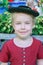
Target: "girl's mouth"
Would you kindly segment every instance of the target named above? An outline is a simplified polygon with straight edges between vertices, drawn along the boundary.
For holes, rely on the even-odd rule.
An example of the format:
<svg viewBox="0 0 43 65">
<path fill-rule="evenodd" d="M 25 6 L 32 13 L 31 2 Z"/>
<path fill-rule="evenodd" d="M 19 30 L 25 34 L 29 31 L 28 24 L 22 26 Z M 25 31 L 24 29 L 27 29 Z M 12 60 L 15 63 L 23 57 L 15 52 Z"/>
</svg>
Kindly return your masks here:
<svg viewBox="0 0 43 65">
<path fill-rule="evenodd" d="M 28 32 L 29 31 L 23 31 L 21 32 L 18 33 L 24 34 Z"/>
</svg>

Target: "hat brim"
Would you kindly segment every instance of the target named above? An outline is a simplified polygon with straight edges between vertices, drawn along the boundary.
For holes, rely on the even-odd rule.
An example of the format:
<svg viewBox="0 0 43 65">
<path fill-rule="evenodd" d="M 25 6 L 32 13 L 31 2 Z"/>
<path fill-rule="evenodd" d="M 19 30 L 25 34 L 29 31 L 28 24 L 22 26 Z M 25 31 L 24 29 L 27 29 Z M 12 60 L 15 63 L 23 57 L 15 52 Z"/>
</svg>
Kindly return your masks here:
<svg viewBox="0 0 43 65">
<path fill-rule="evenodd" d="M 11 13 L 18 12 L 20 12 L 33 15 L 35 17 L 39 16 L 39 13 L 38 12 L 31 9 L 30 7 L 26 6 L 21 6 L 17 7 L 11 7 L 7 10 Z"/>
</svg>

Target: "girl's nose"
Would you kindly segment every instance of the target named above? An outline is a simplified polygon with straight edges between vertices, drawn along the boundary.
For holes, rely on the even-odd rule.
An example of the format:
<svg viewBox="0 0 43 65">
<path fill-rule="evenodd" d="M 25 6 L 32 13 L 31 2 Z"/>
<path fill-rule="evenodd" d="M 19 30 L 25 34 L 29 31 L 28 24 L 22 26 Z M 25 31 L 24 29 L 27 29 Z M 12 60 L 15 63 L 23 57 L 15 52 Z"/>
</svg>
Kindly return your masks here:
<svg viewBox="0 0 43 65">
<path fill-rule="evenodd" d="M 25 29 L 25 24 L 21 24 L 21 29 Z"/>
</svg>

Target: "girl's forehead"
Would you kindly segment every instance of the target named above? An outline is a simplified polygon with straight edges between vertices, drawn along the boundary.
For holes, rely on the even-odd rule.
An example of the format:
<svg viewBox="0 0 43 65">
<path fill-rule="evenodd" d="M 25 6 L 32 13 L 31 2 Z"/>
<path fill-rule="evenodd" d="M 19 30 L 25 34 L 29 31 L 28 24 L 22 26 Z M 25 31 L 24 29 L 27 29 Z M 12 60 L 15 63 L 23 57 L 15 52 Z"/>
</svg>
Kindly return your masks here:
<svg viewBox="0 0 43 65">
<path fill-rule="evenodd" d="M 23 13 L 13 13 L 12 16 L 13 14 L 12 19 L 13 23 L 15 23 L 19 22 L 23 23 L 27 22 L 34 23 L 34 17 L 33 16 L 29 14 L 30 15 Z"/>
<path fill-rule="evenodd" d="M 12 14 L 13 18 L 22 18 L 33 19 L 34 17 L 34 16 L 29 14 L 23 13 L 14 13 Z"/>
<path fill-rule="evenodd" d="M 34 17 L 33 15 L 24 13 L 20 12 L 16 12 L 11 15 L 25 15 L 29 16 Z"/>
</svg>

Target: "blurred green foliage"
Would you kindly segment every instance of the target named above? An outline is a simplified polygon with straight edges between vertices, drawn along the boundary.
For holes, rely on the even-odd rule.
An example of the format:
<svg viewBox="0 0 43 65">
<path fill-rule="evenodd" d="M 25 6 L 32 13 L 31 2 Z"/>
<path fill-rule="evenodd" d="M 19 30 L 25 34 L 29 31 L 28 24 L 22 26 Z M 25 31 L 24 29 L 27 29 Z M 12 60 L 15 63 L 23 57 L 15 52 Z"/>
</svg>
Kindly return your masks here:
<svg viewBox="0 0 43 65">
<path fill-rule="evenodd" d="M 2 13 L 4 14 L 0 14 L 0 33 L 12 33 L 13 31 L 12 23 L 11 14 L 7 12 Z"/>
<path fill-rule="evenodd" d="M 35 26 L 33 30 L 33 34 L 36 35 L 43 35 L 43 16 L 40 16 L 36 18 L 35 22 L 36 22 Z"/>
</svg>

